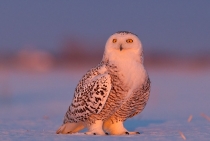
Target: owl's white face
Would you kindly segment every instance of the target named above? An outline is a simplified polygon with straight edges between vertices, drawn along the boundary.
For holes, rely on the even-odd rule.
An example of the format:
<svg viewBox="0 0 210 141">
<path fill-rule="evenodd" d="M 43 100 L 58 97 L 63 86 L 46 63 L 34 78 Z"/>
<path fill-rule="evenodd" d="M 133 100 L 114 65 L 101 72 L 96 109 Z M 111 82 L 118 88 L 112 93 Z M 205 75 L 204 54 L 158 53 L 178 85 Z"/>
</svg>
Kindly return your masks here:
<svg viewBox="0 0 210 141">
<path fill-rule="evenodd" d="M 137 36 L 129 32 L 125 31 L 120 31 L 110 36 L 106 43 L 105 50 L 105 54 L 106 58 L 109 58 L 110 55 L 119 56 L 129 57 L 134 56 L 139 57 L 140 60 L 143 56 L 143 52 L 141 42 Z"/>
</svg>

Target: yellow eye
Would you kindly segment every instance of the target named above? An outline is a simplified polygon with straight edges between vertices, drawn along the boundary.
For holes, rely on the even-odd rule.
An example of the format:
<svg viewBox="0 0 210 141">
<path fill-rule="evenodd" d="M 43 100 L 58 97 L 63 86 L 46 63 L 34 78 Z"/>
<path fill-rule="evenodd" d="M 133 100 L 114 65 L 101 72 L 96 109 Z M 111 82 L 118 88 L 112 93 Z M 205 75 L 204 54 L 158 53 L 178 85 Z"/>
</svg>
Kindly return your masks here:
<svg viewBox="0 0 210 141">
<path fill-rule="evenodd" d="M 113 39 L 113 41 L 111 42 L 116 43 L 117 41 L 117 39 Z"/>
<path fill-rule="evenodd" d="M 127 39 L 126 42 L 128 43 L 132 43 L 134 41 L 131 39 Z"/>
</svg>

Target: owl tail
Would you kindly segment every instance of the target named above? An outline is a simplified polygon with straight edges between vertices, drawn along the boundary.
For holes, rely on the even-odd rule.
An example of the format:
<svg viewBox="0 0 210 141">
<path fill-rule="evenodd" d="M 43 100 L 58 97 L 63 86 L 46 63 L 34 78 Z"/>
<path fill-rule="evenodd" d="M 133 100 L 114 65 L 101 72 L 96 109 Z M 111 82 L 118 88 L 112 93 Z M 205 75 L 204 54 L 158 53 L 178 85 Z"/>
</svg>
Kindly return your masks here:
<svg viewBox="0 0 210 141">
<path fill-rule="evenodd" d="M 79 122 L 81 123 L 70 123 L 68 122 L 59 127 L 57 131 L 55 132 L 58 134 L 70 134 L 75 133 L 81 130 L 85 127 L 83 123 Z"/>
</svg>

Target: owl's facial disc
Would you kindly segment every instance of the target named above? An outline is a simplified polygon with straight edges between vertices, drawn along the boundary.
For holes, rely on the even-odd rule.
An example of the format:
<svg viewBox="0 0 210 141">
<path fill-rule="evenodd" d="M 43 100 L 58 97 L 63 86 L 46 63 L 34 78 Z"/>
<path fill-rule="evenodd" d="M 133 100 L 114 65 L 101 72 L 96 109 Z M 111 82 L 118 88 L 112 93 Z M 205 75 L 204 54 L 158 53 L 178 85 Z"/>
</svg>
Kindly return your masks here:
<svg viewBox="0 0 210 141">
<path fill-rule="evenodd" d="M 105 53 L 107 53 L 107 54 L 111 52 L 116 53 L 124 54 L 128 54 L 132 53 L 141 54 L 142 50 L 141 42 L 140 41 L 136 35 L 129 32 L 124 32 L 118 32 L 110 36 L 106 43 L 105 49 Z"/>
</svg>

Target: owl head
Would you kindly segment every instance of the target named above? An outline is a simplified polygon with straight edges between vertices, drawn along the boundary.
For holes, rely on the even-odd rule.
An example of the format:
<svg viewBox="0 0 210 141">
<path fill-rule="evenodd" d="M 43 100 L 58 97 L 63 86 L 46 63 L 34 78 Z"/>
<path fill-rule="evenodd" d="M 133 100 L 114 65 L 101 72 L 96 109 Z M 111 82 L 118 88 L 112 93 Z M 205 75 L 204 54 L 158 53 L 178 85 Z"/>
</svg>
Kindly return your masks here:
<svg viewBox="0 0 210 141">
<path fill-rule="evenodd" d="M 143 62 L 143 51 L 141 42 L 137 36 L 137 35 L 134 34 L 130 32 L 126 31 L 119 31 L 110 36 L 106 43 L 105 47 L 104 58 L 107 58 L 115 56 L 114 58 L 118 57 L 122 59 L 125 59 L 134 58 L 139 61 L 142 62 Z"/>
</svg>

